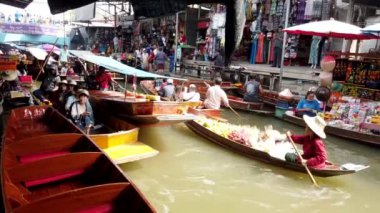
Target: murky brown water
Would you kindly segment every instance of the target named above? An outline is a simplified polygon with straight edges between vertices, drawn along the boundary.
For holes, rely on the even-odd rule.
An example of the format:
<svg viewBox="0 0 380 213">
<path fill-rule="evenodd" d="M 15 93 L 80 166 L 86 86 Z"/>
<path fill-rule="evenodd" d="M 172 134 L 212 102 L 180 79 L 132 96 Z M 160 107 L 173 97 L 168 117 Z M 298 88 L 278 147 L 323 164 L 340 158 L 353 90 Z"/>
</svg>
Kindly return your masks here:
<svg viewBox="0 0 380 213">
<path fill-rule="evenodd" d="M 325 140 L 329 156 L 329 160 L 338 163 L 351 162 L 361 164 L 370 164 L 370 168 L 355 174 L 326 178 L 315 178 L 322 187 L 318 189 L 313 186 L 306 174 L 291 171 L 259 162 L 237 154 L 210 142 L 195 134 L 183 124 L 178 124 L 170 127 L 148 128 L 141 130 L 140 140 L 160 151 L 158 156 L 137 162 L 122 165 L 121 167 L 141 190 L 159 212 L 179 212 L 183 213 L 204 212 L 292 212 L 378 212 L 380 205 L 378 199 L 380 195 L 380 160 L 379 149 L 358 144 L 330 136 Z M 302 133 L 303 129 L 270 117 L 261 116 L 240 112 L 243 118 L 238 120 L 229 110 L 222 113 L 233 123 L 243 123 L 262 127 L 270 123 L 277 129 L 283 131 L 290 129 L 298 133 Z"/>
</svg>

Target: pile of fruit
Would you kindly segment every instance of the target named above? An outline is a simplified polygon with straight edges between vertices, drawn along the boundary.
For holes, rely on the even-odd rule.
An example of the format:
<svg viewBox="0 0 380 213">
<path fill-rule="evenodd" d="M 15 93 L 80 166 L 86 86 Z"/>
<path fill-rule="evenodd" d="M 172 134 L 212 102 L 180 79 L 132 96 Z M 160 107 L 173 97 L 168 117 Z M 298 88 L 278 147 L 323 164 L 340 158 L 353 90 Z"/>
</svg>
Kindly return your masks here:
<svg viewBox="0 0 380 213">
<path fill-rule="evenodd" d="M 291 152 L 291 147 L 290 142 L 288 148 L 284 149 L 284 146 L 281 145 L 281 151 L 278 145 L 287 142 L 286 134 L 282 134 L 278 131 L 273 129 L 272 126 L 266 126 L 264 130 L 262 131 L 255 126 L 243 125 L 237 125 L 229 123 L 219 121 L 202 117 L 194 121 L 205 127 L 211 131 L 225 138 L 252 148 L 258 150 L 266 152 L 275 157 L 284 158 L 286 152 Z"/>
</svg>

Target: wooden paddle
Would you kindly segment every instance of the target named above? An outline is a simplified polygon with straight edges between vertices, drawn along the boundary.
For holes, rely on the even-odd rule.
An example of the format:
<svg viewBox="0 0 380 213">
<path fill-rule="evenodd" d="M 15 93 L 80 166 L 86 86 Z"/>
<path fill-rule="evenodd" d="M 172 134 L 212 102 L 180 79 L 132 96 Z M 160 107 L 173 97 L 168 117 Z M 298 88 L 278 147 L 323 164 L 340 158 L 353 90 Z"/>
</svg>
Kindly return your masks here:
<svg viewBox="0 0 380 213">
<path fill-rule="evenodd" d="M 240 118 L 242 117 L 230 106 L 228 106 L 231 111 L 235 113 L 233 114 L 235 114 Z"/>
<path fill-rule="evenodd" d="M 319 186 L 313 176 L 306 164 L 302 164 L 305 168 L 311 180 L 315 186 L 319 188 Z M 300 157 L 302 163 L 303 160 L 303 157 L 302 156 L 299 152 L 293 140 L 289 134 L 286 134 L 289 140 L 293 146 L 298 156 Z"/>
<path fill-rule="evenodd" d="M 40 74 L 44 72 L 44 70 L 43 70 L 45 66 L 48 62 L 51 55 L 53 51 L 54 47 L 58 41 L 59 39 L 57 38 L 53 45 L 51 50 L 45 58 L 43 65 L 40 69 L 40 70 L 36 78 L 34 79 L 38 80 L 38 79 L 40 75 Z"/>
</svg>

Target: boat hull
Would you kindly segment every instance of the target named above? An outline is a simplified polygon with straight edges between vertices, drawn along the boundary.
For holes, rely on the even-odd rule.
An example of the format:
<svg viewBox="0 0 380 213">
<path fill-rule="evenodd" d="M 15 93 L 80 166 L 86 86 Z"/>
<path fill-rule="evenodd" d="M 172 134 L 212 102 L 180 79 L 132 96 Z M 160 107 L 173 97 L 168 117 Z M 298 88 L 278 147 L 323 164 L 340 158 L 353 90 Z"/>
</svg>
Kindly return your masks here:
<svg viewBox="0 0 380 213">
<path fill-rule="evenodd" d="M 331 126 L 325 126 L 325 131 L 327 134 L 347 139 L 360 143 L 369 145 L 374 146 L 380 147 L 380 136 L 379 136 L 372 134 L 368 134 L 350 130 L 345 129 Z M 288 111 L 283 115 L 283 120 L 284 120 L 290 123 L 303 127 L 306 125 L 302 119 L 291 114 L 292 112 Z"/>
<path fill-rule="evenodd" d="M 188 110 L 190 108 L 195 108 L 201 105 L 201 102 L 180 102 L 158 101 L 131 101 L 122 97 L 108 96 L 106 93 L 102 94 L 97 91 L 96 93 L 92 92 L 91 102 L 95 108 L 101 109 L 118 116 L 129 120 L 135 124 L 139 125 L 169 125 L 186 121 L 193 119 L 191 117 L 184 115 Z"/>
<path fill-rule="evenodd" d="M 151 147 L 143 143 L 138 141 L 139 129 L 135 126 L 123 120 L 115 118 L 111 116 L 97 116 L 101 122 L 105 125 L 109 133 L 99 134 L 91 134 L 91 139 L 112 159 L 114 163 L 118 164 L 122 164 L 147 158 L 151 157 L 156 156 L 159 152 Z"/>
<path fill-rule="evenodd" d="M 37 106 L 14 109 L 10 113 L 4 133 L 1 154 L 1 180 L 4 205 L 6 212 L 52 212 L 57 211 L 74 212 L 156 212 L 136 187 L 96 144 L 74 125 L 56 110 L 50 107 Z"/>
<path fill-rule="evenodd" d="M 190 121 L 185 123 L 190 129 L 196 133 L 212 142 L 213 142 L 238 153 L 262 162 L 281 167 L 289 169 L 300 172 L 306 173 L 305 169 L 302 165 L 288 162 L 271 156 L 265 152 L 253 149 L 252 148 L 235 142 L 221 136 L 217 134 L 206 128 L 194 121 Z M 330 165 L 323 169 L 316 169 L 310 168 L 313 175 L 322 177 L 326 177 L 342 175 L 350 174 L 357 172 L 354 170 L 345 170 L 339 169 L 339 166 L 334 165 Z"/>
</svg>

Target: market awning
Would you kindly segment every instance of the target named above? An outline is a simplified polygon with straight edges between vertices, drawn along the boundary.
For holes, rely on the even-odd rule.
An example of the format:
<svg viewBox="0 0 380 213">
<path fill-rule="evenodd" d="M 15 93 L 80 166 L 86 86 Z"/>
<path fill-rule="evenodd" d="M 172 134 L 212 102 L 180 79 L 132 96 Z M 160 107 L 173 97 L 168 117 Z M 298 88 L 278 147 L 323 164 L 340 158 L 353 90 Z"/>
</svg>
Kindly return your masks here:
<svg viewBox="0 0 380 213">
<path fill-rule="evenodd" d="M 361 32 L 362 28 L 354 25 L 334 20 L 334 19 L 327 20 L 314 22 L 302 24 L 284 29 L 284 31 L 290 34 L 308 35 L 319 36 L 331 37 L 336 38 L 351 39 L 353 40 L 358 39 L 362 40 L 369 39 L 377 39 L 378 37 L 370 35 L 364 34 Z"/>
<path fill-rule="evenodd" d="M 26 50 L 27 51 L 34 56 L 37 60 L 44 61 L 46 57 L 49 54 L 46 51 L 37 47 L 27 47 Z M 49 57 L 49 62 L 58 62 L 55 60 L 51 57 Z"/>
<path fill-rule="evenodd" d="M 147 72 L 125 65 L 120 62 L 108 57 L 93 55 L 95 54 L 89 54 L 83 53 L 87 51 L 82 51 L 73 51 L 75 52 L 70 52 L 79 58 L 97 65 L 102 66 L 109 70 L 122 74 L 127 75 L 136 75 L 137 77 L 144 78 L 171 78 L 173 77 L 167 76 L 159 75 L 152 73 Z M 187 80 L 185 79 L 177 78 L 173 78 L 173 79 L 183 80 Z"/>
<path fill-rule="evenodd" d="M 91 51 L 77 50 L 69 50 L 69 54 L 74 55 L 72 56 L 80 57 L 84 55 L 94 55 Z"/>
<path fill-rule="evenodd" d="M 28 47 L 27 50 L 29 52 L 38 60 L 45 60 L 46 56 L 47 56 L 47 52 L 44 50 L 39 48 L 33 47 Z"/>
</svg>

